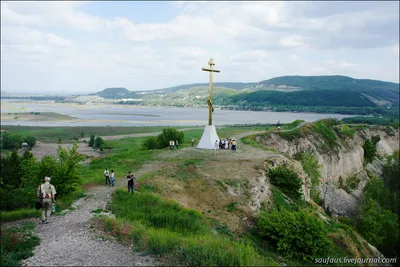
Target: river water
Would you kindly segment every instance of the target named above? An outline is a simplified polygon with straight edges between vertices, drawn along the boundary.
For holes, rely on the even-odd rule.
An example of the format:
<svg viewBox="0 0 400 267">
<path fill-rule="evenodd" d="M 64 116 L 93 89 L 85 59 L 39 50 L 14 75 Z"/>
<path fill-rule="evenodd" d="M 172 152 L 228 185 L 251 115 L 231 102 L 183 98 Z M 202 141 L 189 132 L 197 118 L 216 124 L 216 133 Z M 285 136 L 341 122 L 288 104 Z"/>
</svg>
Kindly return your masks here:
<svg viewBox="0 0 400 267">
<path fill-rule="evenodd" d="M 165 107 L 148 107 L 120 105 L 94 104 L 79 105 L 75 104 L 59 103 L 50 104 L 46 103 L 28 102 L 20 103 L 10 100 L 2 100 L 1 110 L 2 116 L 1 125 L 48 126 L 173 126 L 202 126 L 208 124 L 208 108 L 187 108 Z M 335 118 L 339 119 L 354 116 L 352 115 L 309 113 L 275 112 L 241 111 L 221 110 L 215 110 L 213 114 L 213 125 L 220 125 L 270 123 L 275 124 L 279 121 L 281 123 L 288 123 L 298 119 L 310 122 L 326 118 Z M 13 119 L 4 115 L 8 113 L 20 113 L 22 112 L 26 113 L 35 112 L 54 112 L 59 113 L 77 118 L 72 120 L 51 120 Z"/>
</svg>

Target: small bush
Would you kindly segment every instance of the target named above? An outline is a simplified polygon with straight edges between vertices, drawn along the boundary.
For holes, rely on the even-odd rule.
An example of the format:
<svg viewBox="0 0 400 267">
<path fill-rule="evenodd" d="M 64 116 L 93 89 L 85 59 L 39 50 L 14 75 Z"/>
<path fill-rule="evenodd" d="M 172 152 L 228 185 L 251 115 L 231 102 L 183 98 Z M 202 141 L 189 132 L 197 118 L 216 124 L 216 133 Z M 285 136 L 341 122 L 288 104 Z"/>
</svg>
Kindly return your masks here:
<svg viewBox="0 0 400 267">
<path fill-rule="evenodd" d="M 143 143 L 143 146 L 144 148 L 149 150 L 154 149 L 158 149 L 159 147 L 157 140 L 157 138 L 155 137 L 150 137 L 146 139 L 145 139 Z"/>
<path fill-rule="evenodd" d="M 24 142 L 26 142 L 32 149 L 36 144 L 36 138 L 33 136 L 27 136 L 24 138 Z"/>
<path fill-rule="evenodd" d="M 278 250 L 293 258 L 307 261 L 311 261 L 319 257 L 324 257 L 329 254 L 333 245 L 328 236 L 328 232 L 324 224 L 316 217 L 306 211 L 302 210 L 295 212 L 291 212 L 284 209 L 279 211 L 275 210 L 269 213 L 262 212 L 258 221 L 258 227 L 260 235 L 276 245 Z"/>
<path fill-rule="evenodd" d="M 19 226 L 4 230 L 1 231 L 0 236 L 0 240 L 1 248 L 0 252 L 1 260 L 1 266 L 19 266 L 21 261 L 33 255 L 33 250 L 40 242 L 39 238 L 33 233 L 35 227 L 35 223 L 31 222 L 27 222 L 19 224 Z"/>
<path fill-rule="evenodd" d="M 99 150 L 103 151 L 105 144 L 104 140 L 100 137 L 98 136 L 97 138 L 96 136 L 93 147 L 96 148 L 101 149 Z"/>
<path fill-rule="evenodd" d="M 169 146 L 169 142 L 172 140 L 174 141 L 178 140 L 179 144 L 183 144 L 184 140 L 184 133 L 177 130 L 178 129 L 170 128 L 164 128 L 161 134 L 160 134 L 156 137 L 150 137 L 145 140 L 143 144 L 143 148 L 146 149 L 161 149 Z"/>
<path fill-rule="evenodd" d="M 380 141 L 380 137 L 378 136 L 373 136 L 371 140 L 367 139 L 365 141 L 363 146 L 364 152 L 364 159 L 366 163 L 369 163 L 373 161 L 376 156 L 376 144 Z"/>
<path fill-rule="evenodd" d="M 91 147 L 93 147 L 95 140 L 95 135 L 91 135 L 90 137 L 89 144 L 87 144 Z"/>
<path fill-rule="evenodd" d="M 351 190 L 355 190 L 357 188 L 359 183 L 360 183 L 360 179 L 354 176 L 352 176 L 348 178 L 346 182 L 347 187 Z"/>
<path fill-rule="evenodd" d="M 286 166 L 283 165 L 269 170 L 268 174 L 270 178 L 272 184 L 276 186 L 285 194 L 290 197 L 294 199 L 300 199 L 301 195 L 300 190 L 302 183 L 301 179 L 299 177 L 296 172 L 290 169 Z"/>
</svg>

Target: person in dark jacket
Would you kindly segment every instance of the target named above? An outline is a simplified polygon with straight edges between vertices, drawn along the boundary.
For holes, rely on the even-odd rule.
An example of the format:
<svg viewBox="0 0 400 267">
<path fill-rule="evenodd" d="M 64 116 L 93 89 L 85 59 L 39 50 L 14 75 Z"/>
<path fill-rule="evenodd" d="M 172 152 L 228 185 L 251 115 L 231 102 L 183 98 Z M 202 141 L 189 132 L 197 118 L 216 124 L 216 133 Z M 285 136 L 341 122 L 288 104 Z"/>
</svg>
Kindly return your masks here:
<svg viewBox="0 0 400 267">
<path fill-rule="evenodd" d="M 134 182 L 135 178 L 133 174 L 132 175 L 130 170 L 127 177 L 128 183 L 128 193 L 131 192 L 132 192 L 133 195 L 134 192 Z"/>
</svg>

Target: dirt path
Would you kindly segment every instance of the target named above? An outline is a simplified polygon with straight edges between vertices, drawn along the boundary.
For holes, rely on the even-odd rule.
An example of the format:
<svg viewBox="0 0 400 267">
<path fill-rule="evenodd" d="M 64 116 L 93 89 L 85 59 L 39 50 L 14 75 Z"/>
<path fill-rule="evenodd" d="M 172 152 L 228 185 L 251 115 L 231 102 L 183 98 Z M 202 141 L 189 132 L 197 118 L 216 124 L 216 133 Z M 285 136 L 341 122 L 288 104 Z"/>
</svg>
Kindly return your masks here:
<svg viewBox="0 0 400 267">
<path fill-rule="evenodd" d="M 38 222 L 37 233 L 41 240 L 40 245 L 36 247 L 33 256 L 23 261 L 22 266 L 153 266 L 157 263 L 151 256 L 142 256 L 135 252 L 131 249 L 116 242 L 102 239 L 96 236 L 90 227 L 90 220 L 93 216 L 91 211 L 98 209 L 105 209 L 108 202 L 114 189 L 113 187 L 98 186 L 91 189 L 88 193 L 88 197 L 81 199 L 74 203 L 76 209 L 63 216 L 52 216 L 49 224 L 42 224 Z"/>
</svg>

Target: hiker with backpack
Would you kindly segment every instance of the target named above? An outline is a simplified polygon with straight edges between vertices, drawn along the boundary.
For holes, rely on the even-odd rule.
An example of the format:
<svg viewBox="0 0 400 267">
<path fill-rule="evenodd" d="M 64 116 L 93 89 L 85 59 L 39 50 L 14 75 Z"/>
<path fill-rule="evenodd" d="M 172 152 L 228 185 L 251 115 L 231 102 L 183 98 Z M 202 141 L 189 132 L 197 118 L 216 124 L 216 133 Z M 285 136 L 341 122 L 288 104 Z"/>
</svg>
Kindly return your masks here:
<svg viewBox="0 0 400 267">
<path fill-rule="evenodd" d="M 50 177 L 45 176 L 47 177 L 44 178 L 44 183 L 40 185 L 39 186 L 37 192 L 37 197 L 41 203 L 42 207 L 42 215 L 41 219 L 42 223 L 46 223 L 50 222 L 48 220 L 51 215 L 52 207 L 55 202 L 56 202 L 55 199 L 56 191 L 54 186 L 50 184 Z"/>
</svg>

